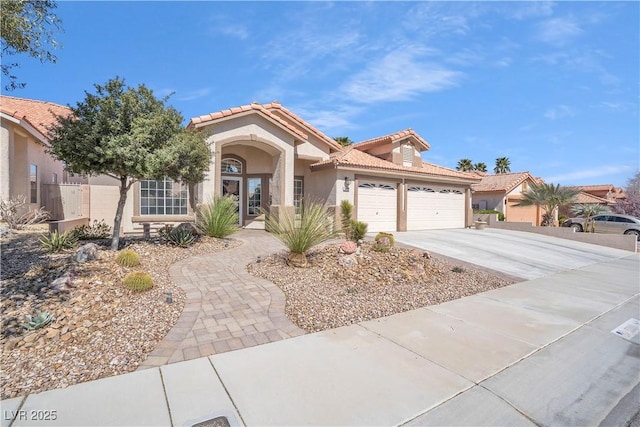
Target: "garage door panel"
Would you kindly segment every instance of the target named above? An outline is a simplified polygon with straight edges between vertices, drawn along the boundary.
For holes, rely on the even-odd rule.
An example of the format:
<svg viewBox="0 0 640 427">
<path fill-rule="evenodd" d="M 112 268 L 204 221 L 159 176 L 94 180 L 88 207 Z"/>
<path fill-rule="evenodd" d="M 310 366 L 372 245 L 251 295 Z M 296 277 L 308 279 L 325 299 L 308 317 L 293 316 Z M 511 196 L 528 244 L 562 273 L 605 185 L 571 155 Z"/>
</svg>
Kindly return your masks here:
<svg viewBox="0 0 640 427">
<path fill-rule="evenodd" d="M 464 228 L 465 222 L 465 197 L 462 191 L 455 189 L 421 186 L 409 186 L 407 193 L 407 230 L 458 228 Z"/>
<path fill-rule="evenodd" d="M 358 185 L 357 214 L 358 221 L 367 222 L 369 232 L 388 231 L 395 231 L 397 227 L 397 191 L 395 186 L 386 183 L 374 182 L 365 182 Z"/>
</svg>

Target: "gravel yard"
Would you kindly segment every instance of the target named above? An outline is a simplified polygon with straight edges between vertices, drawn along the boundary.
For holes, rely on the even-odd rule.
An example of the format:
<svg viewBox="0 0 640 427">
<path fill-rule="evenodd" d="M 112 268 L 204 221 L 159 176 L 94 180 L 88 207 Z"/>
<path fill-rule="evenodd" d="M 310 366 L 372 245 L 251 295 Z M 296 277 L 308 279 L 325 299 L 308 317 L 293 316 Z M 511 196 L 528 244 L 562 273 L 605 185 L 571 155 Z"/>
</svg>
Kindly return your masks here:
<svg viewBox="0 0 640 427">
<path fill-rule="evenodd" d="M 1 399 L 57 388 L 62 388 L 72 384 L 133 371 L 178 320 L 184 304 L 184 292 L 173 283 L 168 273 L 168 267 L 177 261 L 191 256 L 223 250 L 241 244 L 235 241 L 202 238 L 192 247 L 184 249 L 152 241 L 128 240 L 129 247 L 140 255 L 142 265 L 126 269 L 115 263 L 115 253 L 108 250 L 99 250 L 99 259 L 82 264 L 76 263 L 72 251 L 56 254 L 48 254 L 39 246 L 38 237 L 48 229 L 41 225 L 16 232 L 1 240 L 2 276 L 0 292 L 0 314 L 2 318 L 0 376 Z M 135 270 L 145 271 L 154 278 L 154 286 L 149 292 L 135 293 L 128 290 L 122 285 L 123 275 Z M 55 321 L 43 328 L 28 333 L 21 325 L 27 314 L 34 315 L 41 311 L 48 311 L 55 317 Z M 71 282 L 66 286 L 52 286 L 51 282 L 66 272 L 71 272 Z M 173 304 L 165 303 L 165 292 L 172 292 Z M 101 245 L 108 246 L 108 240 Z"/>
<path fill-rule="evenodd" d="M 425 257 L 420 251 L 394 247 L 387 253 L 373 251 L 370 243 L 364 242 L 359 256 L 351 255 L 357 262 L 356 266 L 349 268 L 342 267 L 337 261 L 345 255 L 339 253 L 340 244 L 332 244 L 311 250 L 309 254 L 309 268 L 298 268 L 286 266 L 286 252 L 273 255 L 249 266 L 248 272 L 274 282 L 286 293 L 286 315 L 297 325 L 308 332 L 314 332 L 356 323 L 447 301 L 512 284 L 514 282 L 484 271 L 454 264 L 443 259 Z"/>
</svg>

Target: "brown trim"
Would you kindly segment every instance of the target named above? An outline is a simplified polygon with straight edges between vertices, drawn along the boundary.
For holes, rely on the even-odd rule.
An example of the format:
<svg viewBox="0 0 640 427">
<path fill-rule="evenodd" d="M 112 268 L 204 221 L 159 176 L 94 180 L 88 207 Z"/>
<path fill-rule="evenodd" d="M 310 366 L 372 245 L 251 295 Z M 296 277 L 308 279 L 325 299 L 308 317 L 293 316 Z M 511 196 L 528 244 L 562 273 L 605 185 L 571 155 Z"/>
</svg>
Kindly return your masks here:
<svg viewBox="0 0 640 427">
<path fill-rule="evenodd" d="M 269 189 L 269 179 L 273 174 L 247 174 L 244 178 L 243 190 L 245 195 L 244 200 L 245 204 L 244 205 L 245 209 L 244 210 L 243 218 L 245 221 L 249 221 L 253 220 L 260 215 L 249 215 L 248 212 L 248 180 L 253 178 L 257 178 L 261 179 L 261 195 L 260 206 L 263 211 L 268 209 L 268 202 L 270 194 Z"/>
</svg>

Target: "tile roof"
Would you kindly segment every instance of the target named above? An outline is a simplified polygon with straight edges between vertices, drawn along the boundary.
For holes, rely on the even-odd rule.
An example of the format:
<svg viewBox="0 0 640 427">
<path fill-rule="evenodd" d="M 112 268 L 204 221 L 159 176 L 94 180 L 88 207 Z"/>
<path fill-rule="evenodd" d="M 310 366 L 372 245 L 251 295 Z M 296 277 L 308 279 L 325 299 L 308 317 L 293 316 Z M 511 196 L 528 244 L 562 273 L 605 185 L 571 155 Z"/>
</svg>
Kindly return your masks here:
<svg viewBox="0 0 640 427">
<path fill-rule="evenodd" d="M 533 177 L 531 176 L 529 172 L 518 172 L 516 173 L 510 173 L 490 175 L 485 175 L 481 177 L 482 179 L 480 183 L 472 185 L 473 190 L 476 192 L 506 192 L 510 191 L 528 178 L 532 179 L 534 181 L 538 181 Z"/>
<path fill-rule="evenodd" d="M 599 185 L 594 185 L 576 186 L 572 186 L 566 187 L 576 190 L 588 192 L 591 191 L 614 191 L 615 187 L 611 184 L 601 184 Z"/>
<path fill-rule="evenodd" d="M 367 140 L 356 143 L 353 146 L 359 150 L 365 151 L 375 146 L 393 142 L 407 138 L 412 138 L 418 142 L 419 144 L 423 146 L 424 150 L 428 150 L 430 147 L 429 143 L 425 140 L 418 134 L 412 129 L 407 129 L 401 131 Z"/>
<path fill-rule="evenodd" d="M 581 191 L 577 195 L 574 203 L 585 204 L 615 204 L 609 200 Z"/>
<path fill-rule="evenodd" d="M 65 116 L 71 114 L 71 109 L 65 106 L 49 102 L 28 99 L 2 95 L 0 98 L 0 111 L 14 118 L 27 123 L 46 138 L 48 134 L 48 127 L 56 123 L 55 115 Z"/>
<path fill-rule="evenodd" d="M 342 151 L 332 154 L 329 159 L 311 165 L 312 169 L 320 168 L 327 165 L 342 166 L 350 166 L 367 169 L 380 170 L 398 172 L 405 172 L 430 176 L 437 176 L 462 179 L 476 182 L 479 178 L 470 175 L 466 173 L 447 168 L 429 163 L 423 162 L 421 167 L 407 167 L 390 162 L 376 157 L 359 150 L 353 145 L 343 149 Z"/>
</svg>

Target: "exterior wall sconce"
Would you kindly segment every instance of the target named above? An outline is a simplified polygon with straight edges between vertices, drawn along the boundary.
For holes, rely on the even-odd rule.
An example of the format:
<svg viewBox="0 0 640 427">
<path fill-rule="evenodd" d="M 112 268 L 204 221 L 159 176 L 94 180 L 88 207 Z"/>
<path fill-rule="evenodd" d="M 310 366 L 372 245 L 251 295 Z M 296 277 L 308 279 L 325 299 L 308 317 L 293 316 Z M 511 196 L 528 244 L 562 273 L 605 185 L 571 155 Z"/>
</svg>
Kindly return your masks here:
<svg viewBox="0 0 640 427">
<path fill-rule="evenodd" d="M 347 192 L 349 191 L 351 182 L 350 181 L 348 176 L 345 176 L 344 181 L 344 191 Z"/>
</svg>

